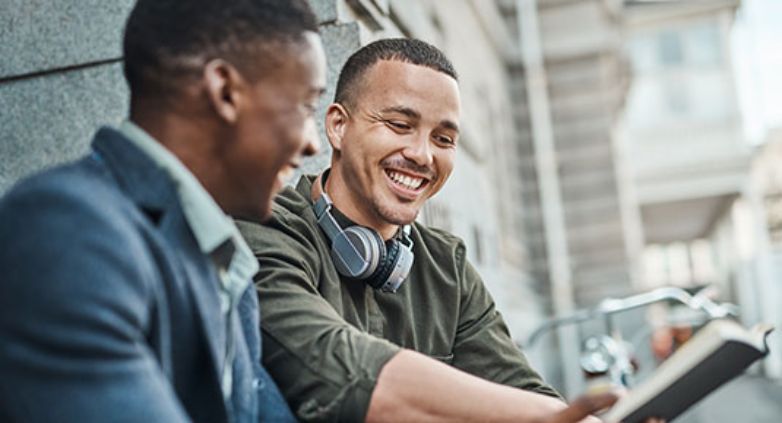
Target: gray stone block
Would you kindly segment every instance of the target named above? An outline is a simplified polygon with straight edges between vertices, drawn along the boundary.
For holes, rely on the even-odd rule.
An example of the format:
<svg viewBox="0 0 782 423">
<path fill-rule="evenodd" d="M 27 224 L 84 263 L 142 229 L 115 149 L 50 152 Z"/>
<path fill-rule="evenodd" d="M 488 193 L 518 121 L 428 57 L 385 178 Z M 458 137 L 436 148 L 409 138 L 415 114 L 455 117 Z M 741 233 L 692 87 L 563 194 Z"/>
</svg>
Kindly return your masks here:
<svg viewBox="0 0 782 423">
<path fill-rule="evenodd" d="M 366 25 L 374 31 L 379 31 L 384 29 L 385 18 L 383 18 L 389 14 L 389 5 L 387 0 L 346 0 L 346 2 L 351 8 L 361 19 L 365 25 Z"/>
<path fill-rule="evenodd" d="M 98 126 L 104 124 L 118 124 L 127 114 L 127 88 L 122 75 L 121 64 L 115 63 L 35 78 L 18 80 L 0 84 L 0 169 L 0 193 L 4 192 L 19 178 L 54 164 L 74 159 L 88 151 L 89 142 Z"/>
<path fill-rule="evenodd" d="M 96 62 L 121 56 L 121 40 L 126 18 L 134 2 L 133 0 L 96 0 L 58 1 L 2 0 L 0 6 L 0 78 L 4 78 L 87 63 Z"/>
<path fill-rule="evenodd" d="M 359 24 L 355 22 L 341 24 L 321 26 L 321 32 L 326 52 L 328 64 L 328 76 L 329 88 L 333 94 L 339 72 L 349 56 L 361 47 L 360 29 Z"/>
<path fill-rule="evenodd" d="M 76 158 L 86 151 L 93 132 L 102 123 L 117 123 L 127 114 L 127 87 L 122 77 L 120 64 L 116 63 L 0 83 L 0 125 L 3 141 L 0 146 L 0 192 L 4 191 L 19 178 L 48 166 Z M 33 17 L 20 17 L 22 9 L 37 17 L 39 7 L 27 6 L 16 0 L 11 0 L 17 10 L 12 18 L 5 14 L 0 16 L 3 27 L 3 40 L 10 33 L 13 42 L 0 44 L 0 54 L 16 51 L 23 53 L 16 60 L 0 62 L 0 78 L 115 57 L 120 55 L 121 26 L 127 12 L 117 13 L 116 49 L 112 52 L 108 38 L 96 41 L 94 48 L 88 48 L 86 41 L 79 46 L 69 46 L 49 55 L 44 52 L 48 48 L 59 49 L 50 44 L 43 43 L 40 50 L 22 36 L 25 31 L 29 35 L 35 31 L 28 29 L 38 25 L 46 31 L 53 30 L 56 19 L 50 17 L 43 19 L 43 24 L 33 24 Z M 319 103 L 318 124 L 322 147 L 319 155 L 304 162 L 301 173 L 315 173 L 329 165 L 331 150 L 325 135 L 323 124 L 326 109 L 333 99 L 338 74 L 348 56 L 361 47 L 360 30 L 358 23 L 323 25 L 321 31 L 328 60 L 328 78 L 327 91 Z M 54 14 L 69 22 L 67 16 L 76 9 L 60 6 L 50 6 Z M 67 28 L 62 31 L 72 43 L 77 37 L 73 33 L 90 33 L 85 28 Z M 336 1 L 311 0 L 314 6 L 333 7 L 334 17 L 336 13 Z"/>
<path fill-rule="evenodd" d="M 318 18 L 319 23 L 323 24 L 328 23 L 336 22 L 338 18 L 337 3 L 338 0 L 309 0 L 309 3 L 316 14 Z"/>
<path fill-rule="evenodd" d="M 325 135 L 324 124 L 326 107 L 333 101 L 336 85 L 340 70 L 350 55 L 361 47 L 360 30 L 358 23 L 353 22 L 345 24 L 327 25 L 320 27 L 327 59 L 327 89 L 320 101 L 318 109 L 318 126 L 321 142 L 321 152 L 316 156 L 304 161 L 301 168 L 301 173 L 316 173 L 328 166 L 330 162 L 331 148 Z M 295 182 L 299 178 L 294 178 L 291 182 Z"/>
</svg>

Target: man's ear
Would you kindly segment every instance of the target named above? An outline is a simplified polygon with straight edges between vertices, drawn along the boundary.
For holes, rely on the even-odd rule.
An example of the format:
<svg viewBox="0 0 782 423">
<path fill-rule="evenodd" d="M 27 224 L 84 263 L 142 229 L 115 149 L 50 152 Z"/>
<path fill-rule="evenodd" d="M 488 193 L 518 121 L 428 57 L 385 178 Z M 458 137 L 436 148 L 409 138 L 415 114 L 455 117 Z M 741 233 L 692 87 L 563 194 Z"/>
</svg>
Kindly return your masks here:
<svg viewBox="0 0 782 423">
<path fill-rule="evenodd" d="M 242 105 L 243 98 L 243 94 L 242 90 L 245 86 L 244 81 L 241 75 L 235 67 L 229 63 L 221 59 L 213 59 L 206 64 L 203 71 L 203 80 L 205 85 L 207 96 L 211 105 L 219 117 L 226 122 L 232 124 L 236 122 L 238 115 L 239 109 Z"/>
<path fill-rule="evenodd" d="M 339 103 L 332 103 L 328 108 L 326 112 L 325 123 L 325 129 L 327 137 L 334 151 L 341 151 L 341 146 L 348 121 L 348 114 L 344 106 Z"/>
</svg>

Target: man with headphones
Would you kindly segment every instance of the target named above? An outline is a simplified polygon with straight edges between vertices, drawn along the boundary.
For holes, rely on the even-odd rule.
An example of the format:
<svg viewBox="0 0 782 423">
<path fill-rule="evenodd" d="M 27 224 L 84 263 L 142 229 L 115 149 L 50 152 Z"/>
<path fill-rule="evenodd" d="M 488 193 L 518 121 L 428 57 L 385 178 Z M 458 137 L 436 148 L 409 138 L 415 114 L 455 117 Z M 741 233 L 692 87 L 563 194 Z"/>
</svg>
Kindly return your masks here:
<svg viewBox="0 0 782 423">
<path fill-rule="evenodd" d="M 333 150 L 330 168 L 319 175 L 303 177 L 295 188 L 286 188 L 276 200 L 272 219 L 263 225 L 239 221 L 239 227 L 259 260 L 260 270 L 256 278 L 262 309 L 264 362 L 300 420 L 339 421 L 541 421 L 556 422 L 579 421 L 612 400 L 612 395 L 581 400 L 567 407 L 528 364 L 511 339 L 505 325 L 479 275 L 466 259 L 464 243 L 451 234 L 414 222 L 424 202 L 440 189 L 452 171 L 459 134 L 460 103 L 456 73 L 444 54 L 431 45 L 413 39 L 390 39 L 368 44 L 349 58 L 340 75 L 334 103 L 328 107 L 325 129 Z"/>
</svg>

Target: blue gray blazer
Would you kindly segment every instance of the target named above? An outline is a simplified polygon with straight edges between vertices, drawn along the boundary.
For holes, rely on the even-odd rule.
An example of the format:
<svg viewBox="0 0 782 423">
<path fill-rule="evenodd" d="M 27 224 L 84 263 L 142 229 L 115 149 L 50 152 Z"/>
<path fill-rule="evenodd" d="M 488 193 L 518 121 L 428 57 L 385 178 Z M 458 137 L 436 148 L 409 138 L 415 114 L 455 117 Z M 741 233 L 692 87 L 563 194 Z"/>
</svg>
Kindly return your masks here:
<svg viewBox="0 0 782 423">
<path fill-rule="evenodd" d="M 58 167 L 24 180 L 0 200 L 0 422 L 220 422 L 289 421 L 294 419 L 278 390 L 261 365 L 258 303 L 252 287 L 244 295 L 234 322 L 227 323 L 220 311 L 217 274 L 209 258 L 201 253 L 187 223 L 170 177 L 117 131 L 103 127 L 95 136 L 92 154 L 72 164 Z M 233 330 L 237 353 L 233 369 L 233 389 L 231 401 L 224 401 L 220 385 L 226 330 Z"/>
</svg>

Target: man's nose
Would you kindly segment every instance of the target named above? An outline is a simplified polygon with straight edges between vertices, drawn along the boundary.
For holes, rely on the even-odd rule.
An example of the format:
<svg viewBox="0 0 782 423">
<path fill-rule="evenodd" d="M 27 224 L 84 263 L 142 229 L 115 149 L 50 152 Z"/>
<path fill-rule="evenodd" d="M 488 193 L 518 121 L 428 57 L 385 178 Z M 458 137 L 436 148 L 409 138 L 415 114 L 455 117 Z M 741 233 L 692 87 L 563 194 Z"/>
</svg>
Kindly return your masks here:
<svg viewBox="0 0 782 423">
<path fill-rule="evenodd" d="M 421 166 L 430 166 L 433 162 L 433 157 L 431 145 L 428 135 L 422 135 L 415 137 L 414 141 L 409 144 L 402 152 L 403 156 Z"/>
<path fill-rule="evenodd" d="M 320 137 L 317 126 L 314 121 L 314 119 L 310 119 L 305 128 L 304 133 L 304 147 L 302 151 L 302 156 L 313 156 L 317 154 L 320 150 L 321 146 L 321 142 Z"/>
</svg>

